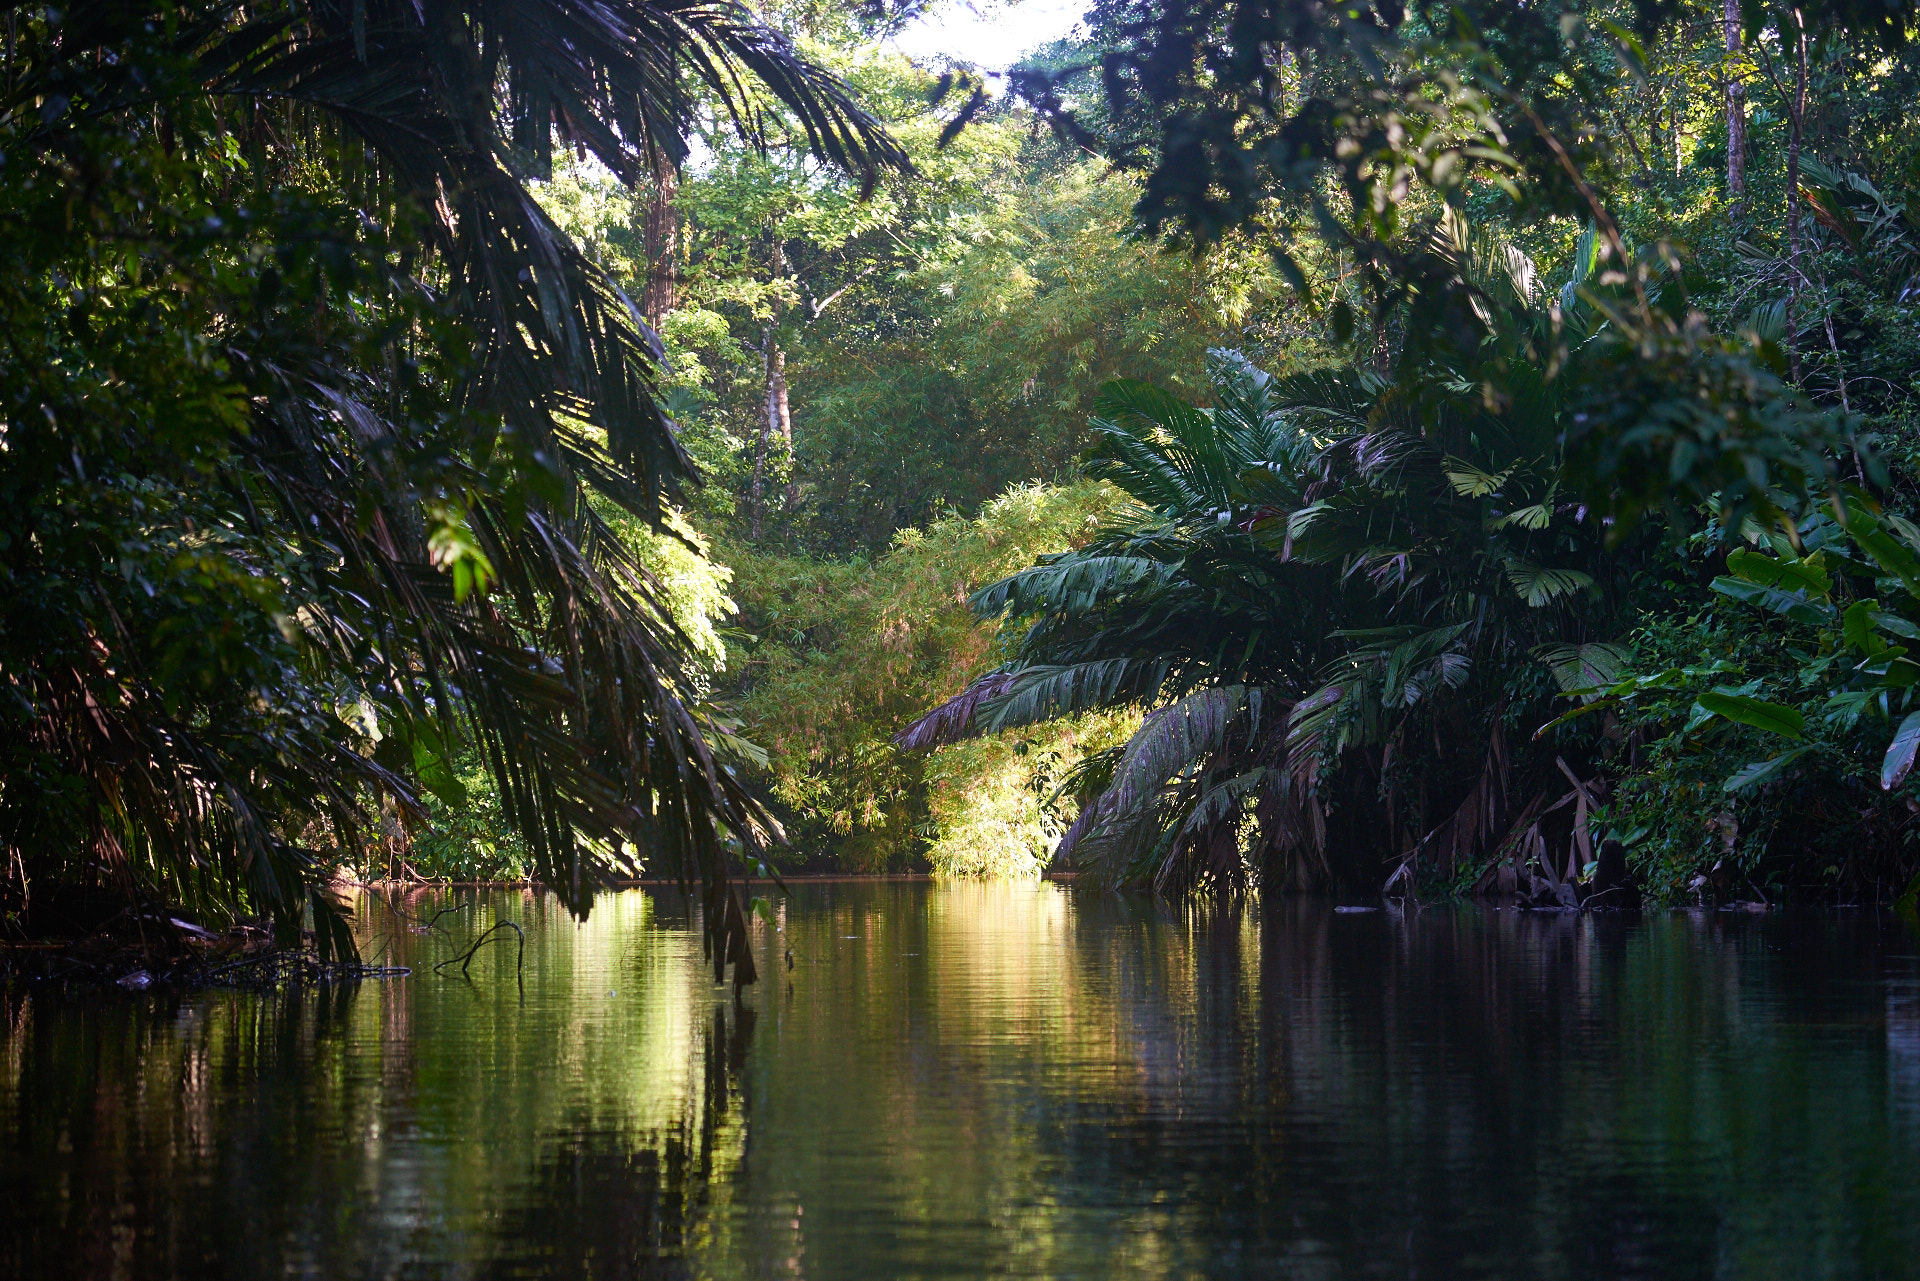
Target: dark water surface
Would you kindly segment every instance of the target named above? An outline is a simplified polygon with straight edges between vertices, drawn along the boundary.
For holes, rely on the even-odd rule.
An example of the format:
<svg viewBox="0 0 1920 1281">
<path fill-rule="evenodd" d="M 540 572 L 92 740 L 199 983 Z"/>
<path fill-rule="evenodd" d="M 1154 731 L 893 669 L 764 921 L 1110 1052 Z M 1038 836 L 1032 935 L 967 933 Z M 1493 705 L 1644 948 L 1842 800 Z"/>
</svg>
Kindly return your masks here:
<svg viewBox="0 0 1920 1281">
<path fill-rule="evenodd" d="M 1903 925 L 1871 913 L 1587 919 L 1453 909 L 1337 915 L 1321 904 L 1198 913 L 1042 885 L 802 884 L 763 943 L 767 978 L 738 1009 L 711 977 L 677 895 L 606 895 L 583 926 L 532 895 L 491 892 L 429 936 L 410 934 L 372 901 L 359 907 L 370 947 L 416 968 L 414 978 L 302 993 L 0 998 L 0 1275 L 11 1277 L 899 1277 L 966 1276 L 1410 1278 L 1920 1277 L 1920 947 Z M 510 946 L 481 952 L 469 981 L 427 970 L 493 918 L 528 927 L 523 993 Z"/>
</svg>

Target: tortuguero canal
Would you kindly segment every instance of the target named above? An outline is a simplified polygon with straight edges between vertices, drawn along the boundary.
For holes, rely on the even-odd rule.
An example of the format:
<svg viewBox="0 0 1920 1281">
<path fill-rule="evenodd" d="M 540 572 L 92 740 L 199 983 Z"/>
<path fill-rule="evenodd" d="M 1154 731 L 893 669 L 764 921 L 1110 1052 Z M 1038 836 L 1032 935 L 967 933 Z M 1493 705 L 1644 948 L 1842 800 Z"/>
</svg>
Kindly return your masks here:
<svg viewBox="0 0 1920 1281">
<path fill-rule="evenodd" d="M 1869 912 L 1552 915 L 1458 907 L 1344 912 L 1307 900 L 1198 910 L 1044 884 L 891 883 L 798 883 L 757 933 L 764 978 L 737 1003 L 702 961 L 699 931 L 677 893 L 635 890 L 603 895 L 583 925 L 537 894 L 488 890 L 430 934 L 413 933 L 370 897 L 357 906 L 364 946 L 411 977 L 264 991 L 6 993 L 0 1021 L 0 1275 L 10 1278 L 928 1277 L 1885 1278 L 1920 1276 L 1920 938 L 1892 915 Z M 523 982 L 512 945 L 482 950 L 467 977 L 430 968 L 500 918 L 526 927 Z M 409 901 L 422 914 L 462 897 L 437 890 Z"/>
</svg>

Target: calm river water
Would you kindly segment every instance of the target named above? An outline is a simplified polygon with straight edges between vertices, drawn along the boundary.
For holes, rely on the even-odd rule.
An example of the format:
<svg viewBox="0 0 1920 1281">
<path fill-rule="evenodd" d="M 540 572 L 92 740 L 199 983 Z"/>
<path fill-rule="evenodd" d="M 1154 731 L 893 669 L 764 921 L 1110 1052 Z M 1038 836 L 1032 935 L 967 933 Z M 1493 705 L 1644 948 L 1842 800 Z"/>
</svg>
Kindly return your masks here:
<svg viewBox="0 0 1920 1281">
<path fill-rule="evenodd" d="M 1897 922 L 1870 913 L 1593 919 L 1454 909 L 1336 914 L 1324 903 L 1199 912 L 1039 885 L 800 884 L 764 937 L 767 978 L 738 1006 L 715 985 L 677 894 L 607 894 L 584 925 L 530 894 L 492 892 L 418 936 L 369 900 L 359 907 L 370 949 L 416 969 L 409 979 L 297 993 L 0 998 L 0 1275 L 25 1278 L 904 1277 L 1920 1278 L 1920 942 Z M 510 946 L 481 952 L 469 980 L 428 969 L 494 918 L 527 926 L 524 991 Z"/>
</svg>

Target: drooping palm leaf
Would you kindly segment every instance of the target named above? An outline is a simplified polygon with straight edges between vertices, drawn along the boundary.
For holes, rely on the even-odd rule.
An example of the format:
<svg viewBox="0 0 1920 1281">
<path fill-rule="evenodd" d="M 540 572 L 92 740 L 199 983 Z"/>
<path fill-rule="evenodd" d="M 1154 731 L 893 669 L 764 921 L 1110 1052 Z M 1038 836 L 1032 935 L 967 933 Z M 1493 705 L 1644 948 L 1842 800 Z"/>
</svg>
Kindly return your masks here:
<svg viewBox="0 0 1920 1281">
<path fill-rule="evenodd" d="M 750 982 L 744 921 L 728 882 L 729 848 L 752 851 L 776 830 L 712 749 L 663 594 L 586 499 L 591 490 L 650 520 L 692 470 L 651 392 L 659 347 L 621 291 L 552 224 L 528 191 L 555 141 L 583 149 L 629 180 L 679 161 L 696 93 L 757 141 L 787 136 L 872 181 L 905 157 L 843 87 L 740 6 L 721 0 L 295 3 L 267 10 L 223 2 L 177 8 L 85 1 L 56 11 L 7 4 L 10 56 L 0 115 L 8 155 L 49 163 L 115 129 L 133 157 L 186 150 L 208 164 L 177 177 L 191 197 L 253 200 L 233 232 L 244 251 L 253 218 L 273 228 L 276 174 L 299 169 L 357 208 L 364 236 L 325 230 L 267 246 L 255 296 L 221 300 L 187 270 L 180 279 L 207 320 L 189 342 L 211 344 L 238 387 L 211 393 L 239 415 L 212 436 L 233 466 L 214 475 L 220 510 L 193 513 L 192 539 L 231 534 L 230 564 L 290 595 L 300 664 L 269 705 L 311 709 L 243 738 L 205 715 L 186 721 L 158 703 L 132 661 L 145 637 L 102 636 L 98 663 L 7 673 L 47 754 L 85 773 L 98 804 L 89 847 L 143 845 L 157 875 L 204 883 L 296 922 L 312 857 L 290 834 L 311 826 L 345 851 L 364 850 L 364 807 L 376 796 L 417 815 L 412 780 L 358 753 L 331 706 L 341 686 L 369 708 L 362 730 L 422 746 L 459 721 L 479 744 L 540 876 L 579 912 L 605 875 L 635 867 L 629 848 L 706 890 L 709 948 Z M 93 234 L 127 237 L 133 262 L 159 208 L 93 204 Z M 463 436 L 411 418 L 413 345 L 431 350 L 433 412 Z M 300 272 L 315 305 L 290 325 L 273 292 L 280 271 Z M 175 240 L 175 263 L 217 262 L 204 227 Z M 164 466 L 125 420 L 134 467 Z M 56 371 L 39 394 L 50 405 L 71 401 Z M 73 412 L 104 423 L 101 397 Z M 435 563 L 468 543 L 451 576 Z M 393 228 L 410 228 L 418 243 L 396 249 Z M 333 331 L 364 347 L 328 346 Z"/>
</svg>

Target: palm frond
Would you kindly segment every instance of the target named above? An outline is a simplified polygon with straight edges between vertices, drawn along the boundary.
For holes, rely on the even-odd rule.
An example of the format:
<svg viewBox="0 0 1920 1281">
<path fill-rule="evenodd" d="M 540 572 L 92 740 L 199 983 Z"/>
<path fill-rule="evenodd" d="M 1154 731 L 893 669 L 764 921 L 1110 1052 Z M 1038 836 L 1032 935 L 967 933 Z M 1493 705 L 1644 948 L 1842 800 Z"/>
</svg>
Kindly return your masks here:
<svg viewBox="0 0 1920 1281">
<path fill-rule="evenodd" d="M 1167 665 L 1161 661 L 1129 658 L 1112 658 L 1072 664 L 1025 666 L 1011 673 L 1012 678 L 999 694 L 981 707 L 977 722 L 984 732 L 996 732 L 1106 708 L 1150 701 L 1166 677 Z"/>
<path fill-rule="evenodd" d="M 1111 814 L 1132 815 L 1153 802 L 1170 777 L 1196 767 L 1204 757 L 1224 747 L 1230 727 L 1242 714 L 1257 715 L 1259 691 L 1236 685 L 1203 689 L 1149 713 L 1128 743 L 1105 797 Z"/>
<path fill-rule="evenodd" d="M 978 714 L 982 705 L 1000 697 L 1016 679 L 1013 673 L 995 671 L 977 678 L 961 693 L 922 716 L 894 735 L 891 742 L 904 751 L 926 751 L 965 740 L 978 733 Z"/>
<path fill-rule="evenodd" d="M 1631 653 L 1626 647 L 1609 643 L 1592 642 L 1578 645 L 1567 644 L 1540 646 L 1533 655 L 1548 667 L 1561 691 L 1568 693 L 1610 686 L 1621 679 L 1631 661 Z"/>
<path fill-rule="evenodd" d="M 1538 608 L 1550 604 L 1555 600 L 1584 590 L 1589 591 L 1597 586 L 1592 575 L 1580 570 L 1546 567 L 1516 558 L 1509 558 L 1504 563 L 1505 573 L 1514 590 L 1529 607 Z"/>
<path fill-rule="evenodd" d="M 970 598 L 971 608 L 984 619 L 1009 615 L 1019 617 L 1044 611 L 1082 614 L 1107 598 L 1138 592 L 1155 584 L 1164 585 L 1174 580 L 1179 566 L 1139 556 L 1069 553 L 1004 578 L 980 590 Z"/>
</svg>

